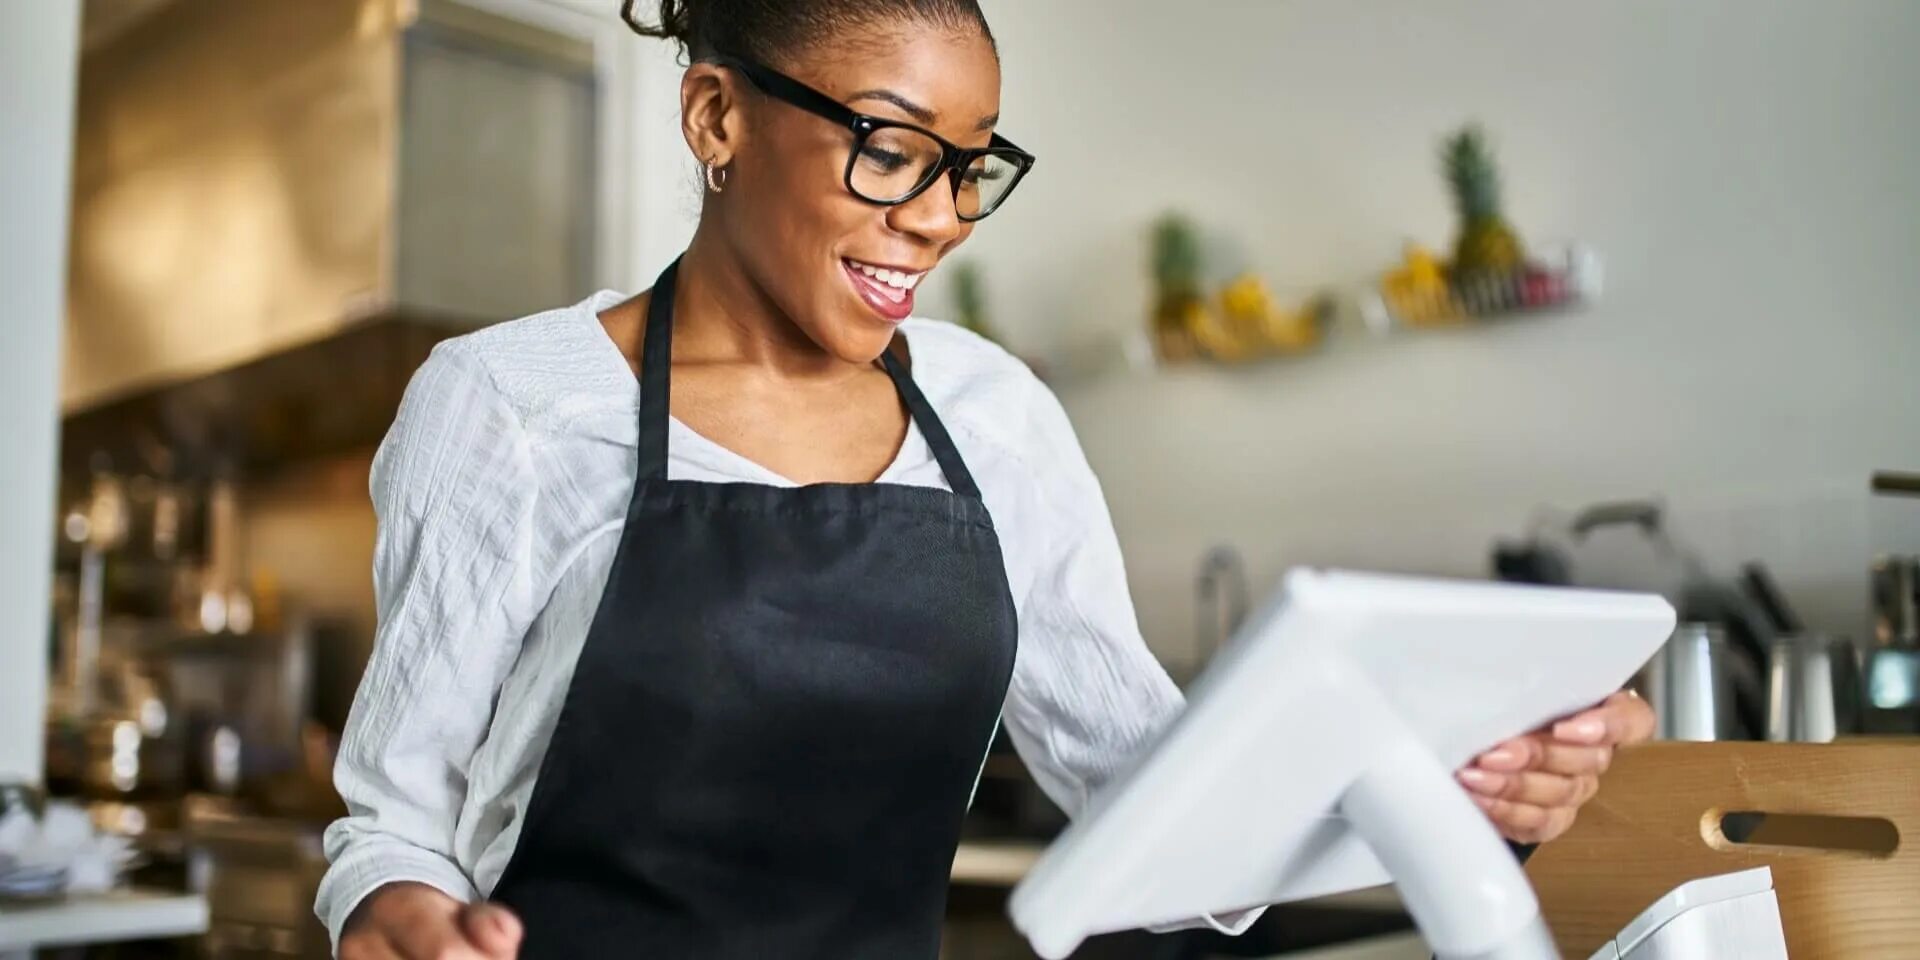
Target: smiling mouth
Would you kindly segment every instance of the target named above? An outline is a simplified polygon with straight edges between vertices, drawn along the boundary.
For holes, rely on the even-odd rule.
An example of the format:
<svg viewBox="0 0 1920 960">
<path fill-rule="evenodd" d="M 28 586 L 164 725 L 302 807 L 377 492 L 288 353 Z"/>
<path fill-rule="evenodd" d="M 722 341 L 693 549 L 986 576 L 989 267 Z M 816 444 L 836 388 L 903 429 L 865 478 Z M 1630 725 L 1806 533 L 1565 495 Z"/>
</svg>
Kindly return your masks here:
<svg viewBox="0 0 1920 960">
<path fill-rule="evenodd" d="M 867 304 L 884 318 L 897 323 L 912 313 L 915 288 L 926 275 L 927 271 L 910 271 L 843 258 L 843 266 L 855 291 Z"/>
</svg>

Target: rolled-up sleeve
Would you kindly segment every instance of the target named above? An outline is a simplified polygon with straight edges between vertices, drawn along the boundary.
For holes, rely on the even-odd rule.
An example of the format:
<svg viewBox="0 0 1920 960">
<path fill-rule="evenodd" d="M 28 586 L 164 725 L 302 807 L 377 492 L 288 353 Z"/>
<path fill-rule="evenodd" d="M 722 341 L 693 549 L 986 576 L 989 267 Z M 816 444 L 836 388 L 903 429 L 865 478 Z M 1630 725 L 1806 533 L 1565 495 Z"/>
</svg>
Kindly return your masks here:
<svg viewBox="0 0 1920 960">
<path fill-rule="evenodd" d="M 1132 766 L 1185 707 L 1183 697 L 1144 642 L 1129 593 L 1120 547 L 1101 488 L 1057 399 L 1037 382 L 1030 412 L 1037 436 L 1029 448 L 1045 460 L 1035 464 L 1045 531 L 1030 590 L 1020 606 L 1020 646 L 1003 721 L 1014 744 L 1042 789 L 1071 817 L 1079 816 L 1097 793 Z M 1249 910 L 1156 927 L 1158 931 L 1203 926 L 1233 935 L 1245 931 L 1262 911 Z"/>
<path fill-rule="evenodd" d="M 536 611 L 529 578 L 532 513 L 537 496 L 526 433 L 481 363 L 457 340 L 438 347 L 410 382 L 398 415 L 374 459 L 370 490 L 378 522 L 373 573 L 378 615 L 374 646 L 343 736 L 334 778 L 349 814 L 329 827 L 323 844 L 331 864 L 320 886 L 315 910 L 337 944 L 342 927 L 362 899 L 382 885 L 405 881 L 426 883 L 464 901 L 476 895 L 471 881 L 452 853 L 472 755 L 485 736 L 499 689 Z"/>
</svg>

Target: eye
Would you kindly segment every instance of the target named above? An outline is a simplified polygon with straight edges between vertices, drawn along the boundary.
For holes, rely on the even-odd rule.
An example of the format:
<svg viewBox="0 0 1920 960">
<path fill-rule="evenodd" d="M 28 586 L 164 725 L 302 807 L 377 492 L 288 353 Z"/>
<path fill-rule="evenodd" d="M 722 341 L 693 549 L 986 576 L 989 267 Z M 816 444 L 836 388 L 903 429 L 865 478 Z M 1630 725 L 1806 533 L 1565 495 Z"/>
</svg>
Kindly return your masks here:
<svg viewBox="0 0 1920 960">
<path fill-rule="evenodd" d="M 1009 175 L 1003 167 L 995 166 L 993 167 L 971 167 L 965 172 L 963 179 L 966 184 L 975 186 L 985 183 L 991 183 L 1003 180 Z"/>
<path fill-rule="evenodd" d="M 903 153 L 886 148 L 869 142 L 861 151 L 861 158 L 871 164 L 877 169 L 886 173 L 893 173 L 905 168 L 909 163 L 909 158 Z"/>
</svg>

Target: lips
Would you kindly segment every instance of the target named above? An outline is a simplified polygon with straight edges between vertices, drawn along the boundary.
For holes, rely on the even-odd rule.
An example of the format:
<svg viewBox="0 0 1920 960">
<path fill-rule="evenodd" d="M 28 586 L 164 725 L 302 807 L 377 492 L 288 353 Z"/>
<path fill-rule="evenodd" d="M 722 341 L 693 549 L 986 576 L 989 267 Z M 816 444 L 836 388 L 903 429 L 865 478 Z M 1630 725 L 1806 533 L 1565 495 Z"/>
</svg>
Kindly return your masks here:
<svg viewBox="0 0 1920 960">
<path fill-rule="evenodd" d="M 912 314 L 914 303 L 914 289 L 927 271 L 913 271 L 843 258 L 843 268 L 855 291 L 866 304 L 888 322 L 898 324 Z"/>
</svg>

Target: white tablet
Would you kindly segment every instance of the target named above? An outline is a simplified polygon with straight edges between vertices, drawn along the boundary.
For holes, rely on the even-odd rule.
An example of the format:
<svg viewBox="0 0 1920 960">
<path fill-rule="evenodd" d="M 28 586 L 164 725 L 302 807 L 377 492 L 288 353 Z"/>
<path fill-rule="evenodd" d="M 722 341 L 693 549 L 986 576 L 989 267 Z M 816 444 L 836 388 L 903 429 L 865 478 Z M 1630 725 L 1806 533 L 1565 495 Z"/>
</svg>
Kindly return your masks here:
<svg viewBox="0 0 1920 960">
<path fill-rule="evenodd" d="M 1510 944 L 1522 917 L 1537 923 L 1537 902 L 1494 831 L 1449 774 L 1496 742 L 1598 702 L 1621 687 L 1670 635 L 1676 615 L 1660 596 L 1296 569 L 1287 575 L 1277 596 L 1245 626 L 1190 691 L 1189 707 L 1136 768 L 1105 790 L 1048 850 L 1009 901 L 1010 917 L 1042 957 L 1064 958 L 1088 935 L 1171 922 L 1398 881 L 1403 899 L 1440 955 Z"/>
</svg>

